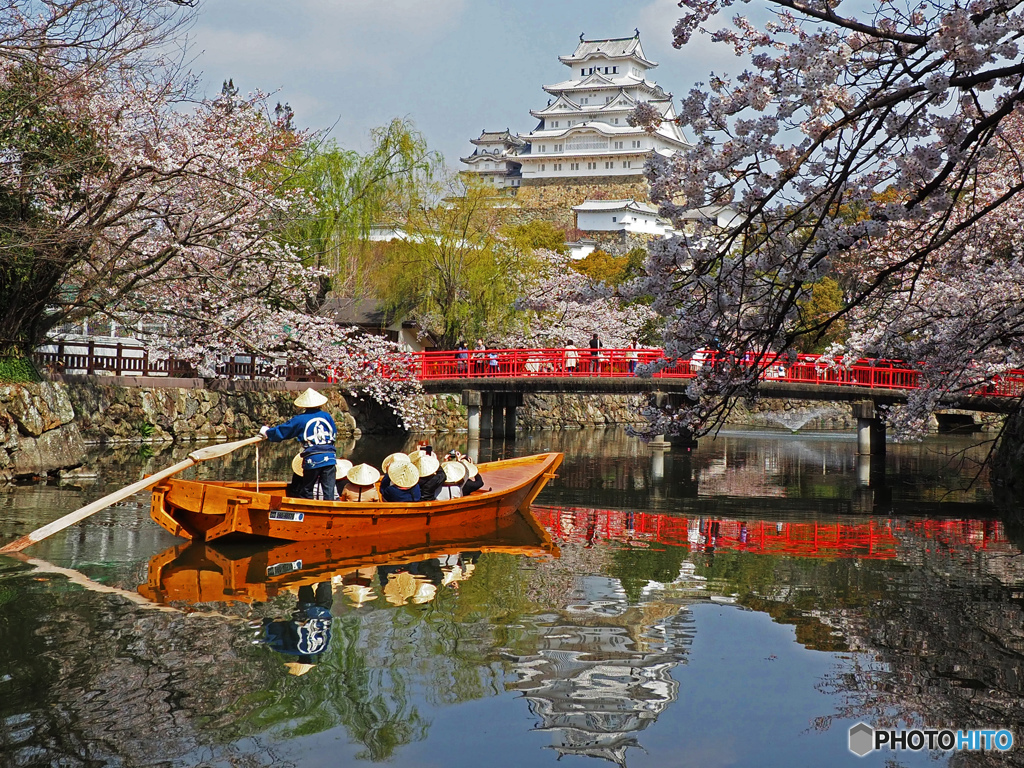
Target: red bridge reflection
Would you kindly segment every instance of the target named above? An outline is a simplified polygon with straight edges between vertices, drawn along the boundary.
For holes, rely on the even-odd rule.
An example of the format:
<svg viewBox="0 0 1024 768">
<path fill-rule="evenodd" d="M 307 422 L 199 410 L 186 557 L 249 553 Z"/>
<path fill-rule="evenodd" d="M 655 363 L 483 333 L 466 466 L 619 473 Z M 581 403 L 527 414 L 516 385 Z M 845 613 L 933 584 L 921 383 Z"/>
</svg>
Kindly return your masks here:
<svg viewBox="0 0 1024 768">
<path fill-rule="evenodd" d="M 812 558 L 853 558 L 886 559 L 896 557 L 901 535 L 934 540 L 939 550 L 986 549 L 1011 547 L 999 520 L 870 519 L 865 521 L 779 521 L 690 518 L 666 514 L 589 508 L 532 506 L 533 513 L 557 543 L 578 543 L 590 546 L 609 541 L 641 547 L 661 545 L 687 547 L 698 551 L 723 550 Z"/>
</svg>

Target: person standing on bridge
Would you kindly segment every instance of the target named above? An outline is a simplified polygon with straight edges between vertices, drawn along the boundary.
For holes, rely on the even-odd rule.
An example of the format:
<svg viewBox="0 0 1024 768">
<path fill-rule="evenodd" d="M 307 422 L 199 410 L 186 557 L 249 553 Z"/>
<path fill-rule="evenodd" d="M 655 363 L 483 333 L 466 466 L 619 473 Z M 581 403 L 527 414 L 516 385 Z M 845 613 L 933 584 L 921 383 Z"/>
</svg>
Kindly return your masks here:
<svg viewBox="0 0 1024 768">
<path fill-rule="evenodd" d="M 262 426 L 259 433 L 270 442 L 279 442 L 293 438 L 302 444 L 302 482 L 300 498 L 313 499 L 315 486 L 319 483 L 322 487 L 324 500 L 336 500 L 336 476 L 337 470 L 335 440 L 337 436 L 337 429 L 331 415 L 320 408 L 329 401 L 326 397 L 310 387 L 293 402 L 301 412 L 288 421 L 275 427 Z"/>
<path fill-rule="evenodd" d="M 590 368 L 591 374 L 598 374 L 600 371 L 600 350 L 603 346 L 596 331 L 592 337 L 589 343 L 591 354 Z"/>
<path fill-rule="evenodd" d="M 575 375 L 578 365 L 579 355 L 573 341 L 571 340 L 565 345 L 564 362 L 565 370 L 569 376 Z"/>
</svg>

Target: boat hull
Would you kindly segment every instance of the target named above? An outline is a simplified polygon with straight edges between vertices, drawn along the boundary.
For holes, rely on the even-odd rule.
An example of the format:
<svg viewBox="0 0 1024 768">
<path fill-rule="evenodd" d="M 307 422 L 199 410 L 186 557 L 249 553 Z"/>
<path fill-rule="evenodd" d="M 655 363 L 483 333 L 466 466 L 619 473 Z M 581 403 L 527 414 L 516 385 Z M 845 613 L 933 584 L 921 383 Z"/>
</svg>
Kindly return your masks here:
<svg viewBox="0 0 1024 768">
<path fill-rule="evenodd" d="M 172 534 L 196 541 L 211 541 L 252 537 L 288 541 L 310 541 L 388 535 L 419 531 L 425 528 L 485 524 L 528 508 L 561 463 L 562 453 L 549 453 L 478 465 L 486 487 L 468 496 L 454 500 L 407 503 L 322 501 L 292 498 L 284 495 L 285 483 L 236 483 L 168 479 L 153 488 L 151 517 Z"/>
</svg>

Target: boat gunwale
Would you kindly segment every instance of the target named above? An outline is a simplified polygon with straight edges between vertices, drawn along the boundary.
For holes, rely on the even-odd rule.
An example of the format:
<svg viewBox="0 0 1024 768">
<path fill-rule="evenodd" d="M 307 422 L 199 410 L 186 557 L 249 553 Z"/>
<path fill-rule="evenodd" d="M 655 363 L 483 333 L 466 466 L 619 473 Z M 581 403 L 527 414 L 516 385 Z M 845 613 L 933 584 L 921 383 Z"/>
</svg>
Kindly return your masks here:
<svg viewBox="0 0 1024 768">
<path fill-rule="evenodd" d="M 499 488 L 481 489 L 468 495 L 444 500 L 398 502 L 378 501 L 371 502 L 306 499 L 282 495 L 278 509 L 289 511 L 299 510 L 318 515 L 345 514 L 360 517 L 386 517 L 410 514 L 459 512 L 478 507 L 494 500 L 499 499 L 543 478 L 545 474 L 561 463 L 562 454 L 557 451 L 477 464 L 480 473 L 519 466 L 532 471 L 521 479 Z M 288 485 L 282 481 L 271 481 L 261 485 L 258 492 L 253 481 L 187 480 L 179 478 L 170 478 L 154 487 L 154 491 L 161 489 L 161 485 L 206 485 L 228 488 L 253 497 L 254 502 L 258 496 L 278 497 L 271 491 L 282 490 Z"/>
</svg>

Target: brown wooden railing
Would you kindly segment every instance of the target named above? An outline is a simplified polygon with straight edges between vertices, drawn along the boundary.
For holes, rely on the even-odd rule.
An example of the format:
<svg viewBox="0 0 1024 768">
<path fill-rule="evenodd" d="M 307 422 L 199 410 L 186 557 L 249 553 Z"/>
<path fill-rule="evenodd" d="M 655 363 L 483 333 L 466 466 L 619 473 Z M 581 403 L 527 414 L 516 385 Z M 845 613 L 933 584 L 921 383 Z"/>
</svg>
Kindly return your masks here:
<svg viewBox="0 0 1024 768">
<path fill-rule="evenodd" d="M 81 374 L 105 374 L 121 376 L 173 377 L 194 378 L 202 375 L 192 363 L 168 357 L 154 359 L 146 348 L 136 345 L 106 342 L 65 340 L 51 342 L 35 351 L 33 358 L 37 366 L 54 373 Z M 325 381 L 305 366 L 248 354 L 238 354 L 215 364 L 215 377 L 231 379 L 255 379 L 301 381 Z"/>
</svg>

